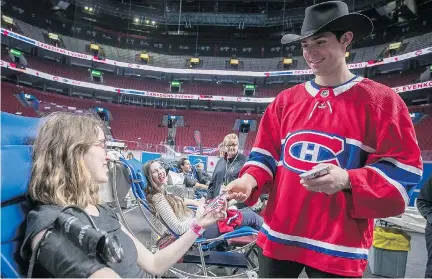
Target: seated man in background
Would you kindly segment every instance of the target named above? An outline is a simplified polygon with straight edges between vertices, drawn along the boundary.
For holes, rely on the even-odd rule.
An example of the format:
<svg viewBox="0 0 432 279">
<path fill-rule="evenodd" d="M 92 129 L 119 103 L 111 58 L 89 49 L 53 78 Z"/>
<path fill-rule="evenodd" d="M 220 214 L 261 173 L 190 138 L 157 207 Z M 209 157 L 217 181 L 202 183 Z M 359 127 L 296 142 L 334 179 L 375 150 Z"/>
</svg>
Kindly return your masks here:
<svg viewBox="0 0 432 279">
<path fill-rule="evenodd" d="M 210 175 L 205 171 L 204 162 L 200 159 L 196 159 L 194 163 L 196 170 L 196 177 L 199 183 L 203 184 L 208 185 L 211 179 L 211 175 Z"/>
<path fill-rule="evenodd" d="M 185 158 L 183 158 L 179 160 L 178 164 L 178 168 L 181 173 L 183 173 L 185 178 L 184 183 L 186 187 L 193 187 L 195 191 L 195 194 L 196 198 L 206 197 L 207 196 L 207 192 L 208 186 L 204 184 L 199 182 L 196 176 L 193 172 L 192 170 L 192 166 L 189 160 Z"/>
</svg>

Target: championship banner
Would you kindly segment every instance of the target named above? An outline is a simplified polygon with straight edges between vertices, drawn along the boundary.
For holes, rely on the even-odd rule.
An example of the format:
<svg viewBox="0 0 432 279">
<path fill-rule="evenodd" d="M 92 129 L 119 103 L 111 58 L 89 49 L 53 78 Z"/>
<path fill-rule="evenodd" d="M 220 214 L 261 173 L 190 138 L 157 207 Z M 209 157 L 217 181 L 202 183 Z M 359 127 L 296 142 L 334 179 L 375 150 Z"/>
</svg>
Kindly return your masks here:
<svg viewBox="0 0 432 279">
<path fill-rule="evenodd" d="M 185 94 L 176 94 L 153 92 L 130 89 L 115 88 L 115 87 L 91 83 L 89 82 L 80 81 L 52 75 L 36 70 L 29 68 L 23 69 L 17 68 L 15 64 L 0 60 L 0 64 L 2 68 L 6 68 L 26 74 L 38 77 L 43 79 L 85 88 L 94 89 L 110 92 L 115 92 L 119 94 L 124 94 L 137 95 L 147 97 L 170 99 L 193 100 L 202 100 L 201 95 Z M 211 96 L 211 98 L 206 98 L 205 101 L 239 102 L 237 103 L 256 103 L 269 104 L 276 98 L 270 97 L 265 98 L 247 97 L 219 96 Z M 398 94 L 432 87 L 432 80 L 429 81 L 405 85 L 392 88 Z"/>
<path fill-rule="evenodd" d="M 117 61 L 109 59 L 99 59 L 90 55 L 74 52 L 64 49 L 52 46 L 8 30 L 1 28 L 1 34 L 35 46 L 46 50 L 62 54 L 67 56 L 81 59 L 94 61 L 100 63 L 126 68 L 141 69 L 147 71 L 152 71 L 177 74 L 211 75 L 216 76 L 236 76 L 259 77 L 281 76 L 290 75 L 310 75 L 313 73 L 310 69 L 286 71 L 256 72 L 250 71 L 238 71 L 216 70 L 194 69 L 187 69 L 165 68 L 139 64 Z M 432 53 L 432 47 L 426 48 L 392 57 L 386 58 L 379 62 L 362 62 L 350 64 L 348 65 L 349 69 L 360 69 L 368 67 L 372 67 L 386 64 L 398 62 L 416 57 L 427 54 Z"/>
</svg>

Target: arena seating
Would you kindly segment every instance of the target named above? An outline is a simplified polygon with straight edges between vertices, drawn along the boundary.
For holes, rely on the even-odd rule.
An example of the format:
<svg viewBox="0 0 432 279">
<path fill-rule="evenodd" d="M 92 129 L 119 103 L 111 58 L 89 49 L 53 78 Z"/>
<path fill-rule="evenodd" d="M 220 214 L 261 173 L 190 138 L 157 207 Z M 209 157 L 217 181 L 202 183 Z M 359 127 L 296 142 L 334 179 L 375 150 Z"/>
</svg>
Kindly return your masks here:
<svg viewBox="0 0 432 279">
<path fill-rule="evenodd" d="M 239 113 L 218 113 L 198 111 L 186 111 L 182 110 L 177 112 L 170 110 L 157 109 L 97 102 L 98 101 L 66 96 L 58 94 L 43 92 L 30 88 L 24 88 L 24 92 L 35 95 L 41 101 L 54 104 L 74 107 L 85 110 L 95 106 L 99 106 L 104 107 L 111 111 L 114 120 L 111 123 L 111 130 L 114 138 L 136 142 L 141 138 L 141 142 L 147 144 L 159 144 L 166 139 L 168 132 L 166 127 L 158 127 L 162 122 L 162 118 L 164 114 L 171 114 L 176 113 L 183 116 L 187 127 L 182 127 L 177 129 L 176 140 L 179 147 L 195 145 L 193 134 L 195 130 L 200 130 L 203 140 L 203 147 L 216 147 L 222 140 L 224 136 L 232 131 L 236 119 L 244 117 L 244 115 Z M 19 92 L 15 85 L 3 81 L 1 86 L 2 92 L 2 111 L 13 113 L 20 111 L 27 116 L 37 116 L 36 112 L 29 109 L 24 108 L 13 95 L 13 91 Z M 248 116 L 247 119 L 257 119 L 259 116 Z"/>
<path fill-rule="evenodd" d="M 17 113 L 21 113 L 22 116 L 35 117 L 37 117 L 38 114 L 32 109 L 24 107 L 20 102 L 15 96 L 12 95 L 15 93 L 19 93 L 21 88 L 17 86 L 9 83 L 3 82 L 1 84 L 1 111 L 3 111 L 16 114 Z"/>
<path fill-rule="evenodd" d="M 49 73 L 50 74 L 72 79 L 89 82 L 89 73 L 88 69 L 74 66 L 68 66 L 52 61 L 36 57 L 28 56 L 28 67 Z M 169 86 L 168 81 L 163 81 L 151 79 L 146 79 L 130 76 L 120 76 L 110 73 L 104 73 L 104 84 L 115 87 L 132 89 L 145 90 L 156 92 L 169 92 Z M 182 85 L 182 94 L 212 95 L 233 96 L 241 96 L 243 93 L 243 88 L 241 84 L 191 83 L 185 81 Z M 371 79 L 385 84 L 392 87 L 413 83 L 417 81 L 423 68 L 402 74 L 398 73 L 376 76 Z M 278 84 L 269 86 L 263 87 L 258 87 L 257 92 L 257 97 L 274 97 L 289 86 Z M 2 59 L 8 60 L 6 57 Z"/>
<path fill-rule="evenodd" d="M 374 80 L 392 87 L 402 86 L 407 84 L 411 84 L 417 82 L 420 76 L 420 74 L 425 70 L 422 68 L 412 71 L 406 72 L 403 74 L 397 73 L 393 73 L 376 76 L 372 78 L 370 78 Z"/>
<path fill-rule="evenodd" d="M 202 145 L 205 147 L 217 147 L 225 135 L 233 131 L 233 127 L 236 119 L 245 118 L 245 114 L 235 113 L 222 113 L 198 111 L 190 111 L 182 110 L 176 111 L 132 106 L 107 103 L 98 101 L 60 95 L 53 93 L 42 92 L 38 90 L 24 87 L 24 92 L 32 94 L 43 102 L 66 106 L 71 106 L 85 110 L 95 106 L 99 106 L 104 107 L 110 110 L 114 119 L 111 123 L 111 130 L 114 137 L 115 138 L 132 142 L 141 142 L 141 148 L 150 151 L 156 151 L 155 147 L 166 139 L 168 132 L 167 127 L 161 127 L 163 114 L 175 114 L 184 116 L 186 127 L 177 128 L 176 139 L 176 144 L 179 151 L 185 146 L 196 146 L 193 136 L 194 131 L 199 130 L 202 136 Z M 12 94 L 19 92 L 20 88 L 15 85 L 3 81 L 1 86 L 2 92 L 1 97 L 2 105 L 1 110 L 7 112 L 13 113 L 20 112 L 25 116 L 30 116 L 34 117 L 38 115 L 34 110 L 23 107 L 16 97 Z M 420 148 L 424 151 L 424 160 L 432 160 L 432 135 L 429 130 L 432 125 L 432 116 L 427 116 L 418 123 L 415 127 Z M 246 140 L 245 149 L 245 153 L 248 154 L 253 145 L 256 136 L 256 132 L 250 132 Z M 260 117 L 256 115 L 247 116 L 248 119 L 256 119 L 259 125 Z"/>
<path fill-rule="evenodd" d="M 282 58 L 242 58 L 244 65 L 244 70 L 249 71 L 269 71 L 276 70 Z M 376 59 L 389 44 L 380 44 L 382 45 L 360 48 L 355 48 L 350 51 L 354 58 L 351 63 L 363 62 Z M 173 68 L 185 68 L 185 60 L 189 58 L 188 56 L 175 56 L 155 53 L 151 53 L 152 59 L 155 65 L 162 67 Z M 126 62 L 135 62 L 136 51 L 127 49 L 123 49 L 111 46 L 100 44 L 108 58 Z M 407 46 L 400 54 L 416 50 L 430 46 L 432 42 L 432 35 L 429 33 L 418 36 L 404 39 L 402 43 L 407 43 Z M 47 31 L 18 20 L 15 20 L 18 26 L 23 31 L 24 35 L 43 42 L 44 40 L 42 34 L 47 32 Z M 66 36 L 61 37 L 68 50 L 85 53 L 85 47 L 88 41 L 83 40 Z M 228 57 L 208 57 L 202 56 L 204 62 L 202 66 L 205 69 L 225 69 L 225 64 Z M 291 69 L 306 69 L 307 65 L 302 57 L 292 57 L 298 61 L 297 66 Z"/>
<path fill-rule="evenodd" d="M 430 116 L 427 116 L 418 123 L 415 127 L 418 142 L 421 150 L 428 151 L 432 154 L 432 135 L 431 131 L 432 123 L 432 115 L 428 115 Z M 424 158 L 422 159 L 426 160 L 432 160 L 432 157 Z"/>
</svg>

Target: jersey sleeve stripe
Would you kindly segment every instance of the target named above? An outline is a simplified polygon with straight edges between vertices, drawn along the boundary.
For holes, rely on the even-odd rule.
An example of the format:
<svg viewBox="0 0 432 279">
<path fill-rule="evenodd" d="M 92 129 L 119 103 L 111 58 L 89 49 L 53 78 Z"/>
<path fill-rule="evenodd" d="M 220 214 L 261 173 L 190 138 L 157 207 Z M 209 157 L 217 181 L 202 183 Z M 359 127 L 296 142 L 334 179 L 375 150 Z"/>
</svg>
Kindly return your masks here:
<svg viewBox="0 0 432 279">
<path fill-rule="evenodd" d="M 380 160 L 368 166 L 370 166 L 379 169 L 389 177 L 394 180 L 400 183 L 404 188 L 408 187 L 413 186 L 417 184 L 421 181 L 422 175 L 422 171 L 415 168 L 412 169 L 402 168 L 400 166 L 396 165 L 389 161 L 385 160 Z M 417 173 L 409 171 L 414 169 Z"/>
<path fill-rule="evenodd" d="M 264 149 L 256 147 L 253 147 L 251 151 L 252 152 L 262 153 L 261 154 L 271 157 L 277 164 L 277 161 L 270 152 Z"/>
<path fill-rule="evenodd" d="M 268 151 L 262 149 L 260 150 L 256 148 L 255 150 L 253 149 L 249 156 L 249 160 L 247 161 L 253 161 L 258 162 L 264 164 L 272 173 L 272 177 L 275 174 L 278 162 L 271 155 Z"/>
<path fill-rule="evenodd" d="M 417 175 L 418 176 L 422 177 L 423 175 L 423 170 L 413 166 L 402 163 L 393 158 L 389 157 L 383 157 L 385 158 L 381 158 L 378 162 L 382 161 L 386 161 L 391 163 L 397 167 L 403 170 Z"/>
<path fill-rule="evenodd" d="M 245 163 L 244 167 L 253 166 L 259 167 L 260 168 L 267 172 L 270 176 L 272 178 L 274 177 L 274 173 L 264 164 L 260 162 L 256 161 L 249 161 Z"/>
<path fill-rule="evenodd" d="M 312 239 L 303 237 L 290 235 L 274 231 L 267 224 L 263 224 L 261 231 L 269 240 L 282 244 L 286 245 L 299 247 L 304 248 L 325 254 L 333 256 L 354 259 L 368 259 L 368 249 L 352 247 L 345 246 L 333 244 L 322 241 Z"/>
<path fill-rule="evenodd" d="M 364 166 L 373 170 L 377 173 L 398 190 L 404 201 L 407 206 L 409 202 L 409 197 L 407 192 L 405 188 L 402 184 L 388 176 L 386 173 L 379 168 L 375 166 L 370 166 Z"/>
<path fill-rule="evenodd" d="M 376 151 L 375 149 L 366 145 L 365 145 L 361 142 L 357 140 L 348 138 L 346 139 L 346 143 L 356 146 L 365 151 L 368 153 L 375 153 Z"/>
</svg>

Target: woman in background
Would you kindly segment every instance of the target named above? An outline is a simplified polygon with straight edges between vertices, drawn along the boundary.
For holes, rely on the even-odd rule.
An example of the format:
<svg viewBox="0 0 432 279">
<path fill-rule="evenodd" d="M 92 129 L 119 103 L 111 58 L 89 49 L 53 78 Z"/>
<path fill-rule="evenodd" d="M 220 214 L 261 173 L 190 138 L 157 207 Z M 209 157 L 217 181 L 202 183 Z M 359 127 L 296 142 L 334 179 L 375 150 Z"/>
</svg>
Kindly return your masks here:
<svg viewBox="0 0 432 279">
<path fill-rule="evenodd" d="M 153 213 L 156 217 L 164 222 L 172 231 L 178 235 L 183 235 L 194 220 L 195 212 L 187 207 L 189 205 L 195 206 L 199 203 L 195 200 L 179 197 L 166 192 L 167 176 L 165 170 L 158 161 L 154 160 L 146 163 L 143 167 L 143 172 L 147 180 L 147 186 L 145 190 L 148 203 Z M 207 239 L 218 237 L 225 232 L 239 228 L 243 226 L 250 226 L 259 231 L 263 222 L 263 218 L 248 208 L 238 210 L 230 210 L 229 213 L 230 220 L 227 220 L 223 223 L 213 224 L 207 228 L 203 235 Z"/>
<path fill-rule="evenodd" d="M 209 185 L 207 199 L 212 199 L 220 194 L 223 187 L 227 185 L 232 181 L 238 178 L 241 169 L 246 162 L 248 158 L 239 152 L 239 140 L 237 134 L 228 134 L 223 141 L 223 147 L 225 151 L 224 155 L 225 156 L 218 160 Z M 243 208 L 245 204 L 236 204 L 237 208 Z"/>
</svg>

